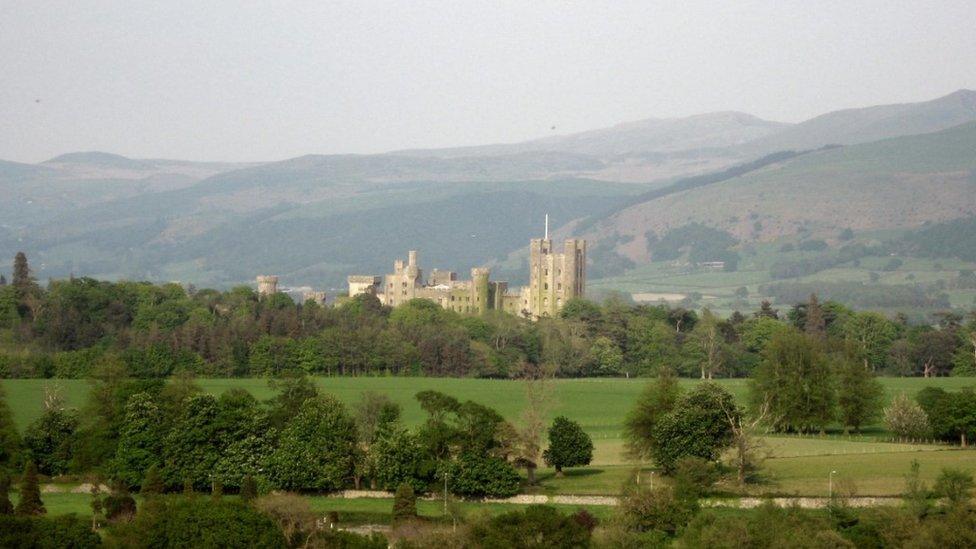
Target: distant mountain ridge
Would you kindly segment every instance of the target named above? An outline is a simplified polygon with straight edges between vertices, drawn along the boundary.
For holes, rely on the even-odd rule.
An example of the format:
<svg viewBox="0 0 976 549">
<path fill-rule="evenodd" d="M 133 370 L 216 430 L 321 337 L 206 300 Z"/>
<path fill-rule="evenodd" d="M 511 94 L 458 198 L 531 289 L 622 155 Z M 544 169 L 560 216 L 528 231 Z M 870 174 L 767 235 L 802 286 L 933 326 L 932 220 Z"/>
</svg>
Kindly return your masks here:
<svg viewBox="0 0 976 549">
<path fill-rule="evenodd" d="M 258 270 L 280 273 L 285 284 L 338 284 L 347 273 L 381 270 L 394 255 L 415 247 L 446 269 L 492 264 L 516 277 L 525 271 L 511 255 L 533 236 L 543 213 L 550 212 L 560 238 L 578 229 L 596 248 L 613 245 L 616 252 L 637 263 L 649 260 L 644 235 L 695 222 L 726 230 L 743 241 L 772 239 L 797 232 L 831 234 L 841 228 L 907 227 L 964 217 L 974 212 L 976 92 L 962 90 L 932 101 L 837 111 L 795 125 L 772 122 L 739 112 L 723 112 L 673 119 L 648 119 L 577 134 L 542 138 L 522 143 L 363 155 L 308 155 L 276 162 L 230 163 L 130 158 L 103 152 L 68 153 L 35 165 L 0 161 L 0 258 L 22 249 L 37 257 L 38 277 L 92 274 L 225 285 L 246 281 Z M 847 146 L 820 151 L 822 146 L 835 143 Z M 809 151 L 798 157 L 787 150 Z"/>
<path fill-rule="evenodd" d="M 499 144 L 441 149 L 395 151 L 391 154 L 448 158 L 471 156 L 487 156 L 535 151 L 564 152 L 587 155 L 605 159 L 623 156 L 638 156 L 648 153 L 670 153 L 695 149 L 722 149 L 739 145 L 777 132 L 791 126 L 791 124 L 768 121 L 746 113 L 728 111 L 709 113 L 679 118 L 653 118 L 618 124 L 610 127 L 573 134 L 552 136 L 513 144 Z"/>
<path fill-rule="evenodd" d="M 976 91 L 963 89 L 948 95 L 926 102 L 888 105 L 833 111 L 792 126 L 774 134 L 757 139 L 740 147 L 740 151 L 746 154 L 757 154 L 787 149 L 798 150 L 813 149 L 832 144 L 846 145 L 869 142 L 899 136 L 931 133 L 976 120 Z"/>
</svg>

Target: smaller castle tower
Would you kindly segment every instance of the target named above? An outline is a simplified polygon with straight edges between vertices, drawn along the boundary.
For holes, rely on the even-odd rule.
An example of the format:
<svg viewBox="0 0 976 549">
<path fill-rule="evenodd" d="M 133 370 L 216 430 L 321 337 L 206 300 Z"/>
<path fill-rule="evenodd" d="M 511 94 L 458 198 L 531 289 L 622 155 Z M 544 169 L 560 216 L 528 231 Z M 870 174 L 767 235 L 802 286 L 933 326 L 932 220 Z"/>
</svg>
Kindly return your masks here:
<svg viewBox="0 0 976 549">
<path fill-rule="evenodd" d="M 278 277 L 274 275 L 260 275 L 256 277 L 258 289 L 258 294 L 261 296 L 267 296 L 277 293 Z"/>
<path fill-rule="evenodd" d="M 471 268 L 471 300 L 474 305 L 473 311 L 482 314 L 486 313 L 489 307 L 489 297 L 490 289 L 489 285 L 490 271 L 488 268 Z"/>
</svg>

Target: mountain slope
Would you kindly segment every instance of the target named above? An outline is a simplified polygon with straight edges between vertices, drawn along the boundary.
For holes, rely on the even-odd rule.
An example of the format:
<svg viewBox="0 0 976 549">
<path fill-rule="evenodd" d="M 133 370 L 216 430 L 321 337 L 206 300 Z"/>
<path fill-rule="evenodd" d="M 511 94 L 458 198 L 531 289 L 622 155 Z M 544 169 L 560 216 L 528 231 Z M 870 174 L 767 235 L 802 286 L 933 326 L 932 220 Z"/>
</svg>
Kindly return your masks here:
<svg viewBox="0 0 976 549">
<path fill-rule="evenodd" d="M 488 156 L 523 153 L 529 151 L 544 151 L 580 154 L 606 159 L 623 156 L 639 156 L 657 153 L 671 153 L 696 150 L 723 149 L 745 143 L 786 129 L 790 124 L 768 121 L 745 113 L 735 112 L 716 112 L 681 118 L 660 119 L 654 118 L 619 124 L 611 127 L 573 134 L 548 137 L 519 143 L 423 150 L 398 151 L 392 154 L 449 158 L 468 156 Z"/>
<path fill-rule="evenodd" d="M 895 138 L 876 142 L 814 152 L 709 186 L 670 194 L 629 207 L 600 222 L 587 236 L 596 242 L 623 237 L 627 241 L 617 245 L 617 252 L 635 261 L 645 261 L 649 258 L 645 233 L 651 231 L 659 237 L 671 230 L 697 221 L 727 231 L 742 241 L 771 240 L 785 235 L 802 234 L 828 239 L 842 229 L 865 230 L 915 227 L 928 223 L 976 215 L 976 123 L 969 123 L 936 133 Z"/>
<path fill-rule="evenodd" d="M 876 106 L 866 108 L 838 110 L 814 118 L 743 145 L 739 149 L 744 155 L 754 155 L 783 150 L 809 150 L 832 144 L 853 144 L 870 142 L 893 137 L 935 132 L 976 120 L 976 90 L 960 90 L 949 95 L 925 102 Z"/>
</svg>

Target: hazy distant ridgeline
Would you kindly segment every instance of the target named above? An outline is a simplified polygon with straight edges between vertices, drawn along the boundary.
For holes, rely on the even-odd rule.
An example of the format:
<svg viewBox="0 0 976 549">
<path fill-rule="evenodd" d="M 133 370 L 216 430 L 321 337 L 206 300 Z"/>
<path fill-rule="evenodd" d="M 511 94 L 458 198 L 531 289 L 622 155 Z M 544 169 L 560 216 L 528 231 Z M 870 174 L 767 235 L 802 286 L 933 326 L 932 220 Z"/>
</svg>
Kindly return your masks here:
<svg viewBox="0 0 976 549">
<path fill-rule="evenodd" d="M 964 90 L 930 102 L 836 111 L 799 124 L 782 124 L 731 111 L 674 119 L 651 119 L 578 134 L 548 137 L 523 143 L 366 155 L 310 155 L 278 162 L 235 164 L 127 158 L 107 153 L 69 153 L 36 165 L 0 161 L 0 257 L 22 249 L 30 253 L 39 278 L 79 274 L 226 285 L 249 280 L 257 271 L 278 273 L 287 284 L 338 285 L 348 272 L 382 272 L 394 256 L 415 247 L 437 267 L 460 269 L 491 263 L 518 282 L 518 254 L 526 238 L 539 233 L 543 213 L 550 212 L 559 238 L 577 231 L 597 249 L 611 247 L 626 260 L 604 264 L 608 273 L 649 259 L 643 235 L 695 221 L 724 230 L 743 241 L 773 239 L 799 231 L 836 233 L 837 229 L 903 228 L 967 217 L 975 211 L 972 190 L 976 125 L 976 92 Z M 830 144 L 846 144 L 845 148 L 817 151 L 762 167 L 748 164 L 772 152 L 814 150 Z"/>
</svg>

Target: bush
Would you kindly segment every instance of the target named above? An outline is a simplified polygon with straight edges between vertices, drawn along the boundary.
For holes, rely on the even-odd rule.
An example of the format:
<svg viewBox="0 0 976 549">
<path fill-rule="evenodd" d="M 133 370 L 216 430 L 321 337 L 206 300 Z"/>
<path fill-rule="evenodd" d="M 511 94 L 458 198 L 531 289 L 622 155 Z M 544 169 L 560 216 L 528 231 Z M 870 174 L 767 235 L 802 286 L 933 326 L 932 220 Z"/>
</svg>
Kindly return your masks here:
<svg viewBox="0 0 976 549">
<path fill-rule="evenodd" d="M 679 497 L 675 490 L 668 485 L 656 488 L 639 487 L 621 500 L 620 509 L 624 524 L 630 530 L 642 532 L 659 531 L 669 535 L 673 535 L 685 526 L 695 515 L 699 511 L 698 499 L 687 497 Z"/>
<path fill-rule="evenodd" d="M 286 546 L 285 539 L 280 529 L 271 519 L 245 503 L 226 499 L 215 501 L 208 498 L 200 498 L 176 496 L 167 496 L 154 499 L 143 506 L 132 526 L 123 531 L 123 546 L 154 547 L 264 547 L 273 548 Z"/>
<path fill-rule="evenodd" d="M 582 548 L 590 546 L 590 531 L 571 516 L 562 514 L 553 507 L 538 505 L 532 505 L 521 511 L 513 511 L 501 514 L 473 526 L 470 533 L 471 540 L 478 546 L 488 548 Z"/>
<path fill-rule="evenodd" d="M 679 496 L 699 498 L 705 495 L 719 479 L 720 473 L 718 466 L 714 463 L 695 456 L 686 456 L 677 461 L 674 474 L 675 489 Z"/>
<path fill-rule="evenodd" d="M 973 475 L 965 471 L 954 469 L 942 469 L 941 473 L 933 487 L 933 491 L 935 495 L 946 500 L 949 506 L 959 506 L 969 502 L 974 485 Z"/>
<path fill-rule="evenodd" d="M 101 546 L 101 539 L 97 533 L 92 532 L 90 523 L 72 514 L 52 518 L 40 517 L 17 517 L 0 515 L 0 547 L 9 548 L 64 548 L 83 549 Z"/>
<path fill-rule="evenodd" d="M 461 456 L 457 461 L 453 462 L 447 467 L 448 485 L 451 492 L 458 495 L 472 497 L 496 497 L 500 498 L 509 497 L 517 494 L 519 490 L 520 480 L 519 474 L 511 464 L 502 459 L 496 457 L 478 455 L 469 453 Z"/>
<path fill-rule="evenodd" d="M 771 503 L 767 503 L 757 509 L 748 511 L 744 517 L 737 515 L 724 515 L 711 511 L 704 513 L 691 522 L 678 541 L 680 547 L 747 547 L 831 548 L 852 547 L 850 543 L 834 530 L 829 522 L 817 515 L 795 508 L 781 508 Z"/>
<path fill-rule="evenodd" d="M 413 489 L 410 484 L 404 483 L 397 488 L 394 498 L 393 511 L 393 520 L 396 522 L 417 518 L 416 496 Z"/>
</svg>

